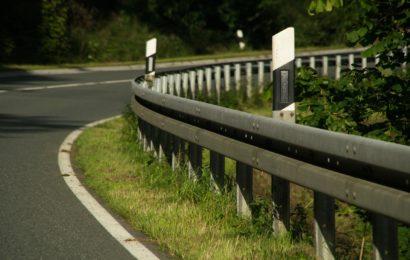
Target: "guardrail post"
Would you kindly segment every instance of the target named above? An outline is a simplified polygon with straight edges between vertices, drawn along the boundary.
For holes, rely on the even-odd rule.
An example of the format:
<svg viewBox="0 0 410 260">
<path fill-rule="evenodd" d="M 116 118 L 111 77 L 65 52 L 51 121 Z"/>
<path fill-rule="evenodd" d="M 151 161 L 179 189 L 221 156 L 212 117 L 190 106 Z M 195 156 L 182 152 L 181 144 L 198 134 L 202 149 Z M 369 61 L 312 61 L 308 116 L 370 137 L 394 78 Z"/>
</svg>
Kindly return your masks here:
<svg viewBox="0 0 410 260">
<path fill-rule="evenodd" d="M 147 127 L 148 146 L 148 150 L 149 152 L 153 152 L 155 151 L 154 146 L 154 141 L 153 143 L 154 135 L 154 127 L 150 124 L 148 124 Z"/>
<path fill-rule="evenodd" d="M 354 66 L 354 54 L 349 54 L 348 57 L 349 69 L 351 70 L 354 68 L 353 64 Z"/>
<path fill-rule="evenodd" d="M 314 192 L 314 233 L 316 254 L 318 257 L 318 259 L 335 259 L 335 219 L 334 202 L 334 198 L 328 196 L 322 193 L 318 192 Z"/>
<path fill-rule="evenodd" d="M 184 72 L 183 74 L 182 72 L 182 82 L 183 96 L 186 97 L 187 97 L 188 93 L 188 73 Z"/>
<path fill-rule="evenodd" d="M 230 65 L 224 65 L 224 87 L 225 91 L 230 91 Z"/>
<path fill-rule="evenodd" d="M 336 80 L 340 79 L 341 68 L 342 64 L 341 55 L 336 55 L 335 73 L 335 78 Z"/>
<path fill-rule="evenodd" d="M 145 75 L 145 79 L 149 86 L 151 87 L 153 81 L 155 77 L 155 66 L 156 52 L 157 38 L 153 38 L 146 42 L 146 55 Z"/>
<path fill-rule="evenodd" d="M 193 99 L 195 99 L 196 95 L 196 86 L 195 82 L 196 76 L 196 72 L 194 71 L 190 71 L 189 74 L 189 83 L 191 94 Z"/>
<path fill-rule="evenodd" d="M 175 136 L 173 136 L 172 139 L 172 160 L 171 164 L 172 166 L 172 170 L 174 171 L 180 166 L 181 160 L 181 140 L 179 137 Z"/>
<path fill-rule="evenodd" d="M 204 71 L 205 70 L 201 69 L 200 70 L 199 69 L 197 73 L 198 77 L 198 90 L 200 94 L 203 94 L 203 89 L 204 75 Z"/>
<path fill-rule="evenodd" d="M 170 95 L 174 95 L 174 75 L 172 74 L 168 76 L 169 87 L 169 91 Z"/>
<path fill-rule="evenodd" d="M 272 184 L 271 185 L 272 196 L 273 212 L 273 221 L 272 225 L 273 231 L 275 235 L 279 235 L 289 231 L 290 219 L 290 183 L 286 180 L 272 175 L 271 180 Z"/>
<path fill-rule="evenodd" d="M 164 145 L 163 140 L 164 142 L 163 138 L 164 134 L 162 130 L 160 129 L 158 129 L 158 136 L 157 134 L 158 142 L 158 159 L 161 160 L 164 158 Z"/>
<path fill-rule="evenodd" d="M 193 143 L 189 143 L 188 146 L 188 176 L 194 180 L 198 180 L 202 173 L 202 147 Z"/>
<path fill-rule="evenodd" d="M 296 61 L 296 67 L 298 68 L 302 67 L 302 59 L 301 58 L 297 58 Z"/>
<path fill-rule="evenodd" d="M 156 92 L 160 92 L 161 90 L 161 78 L 155 78 L 154 82 L 155 86 L 155 90 Z"/>
<path fill-rule="evenodd" d="M 154 153 L 154 156 L 157 158 L 159 158 L 160 154 L 160 150 L 159 133 L 160 130 L 156 127 L 152 125 L 151 128 L 152 129 L 151 132 L 152 132 L 151 149 Z"/>
<path fill-rule="evenodd" d="M 315 58 L 316 57 L 312 56 L 309 58 L 309 66 L 314 69 L 316 68 L 315 65 Z"/>
<path fill-rule="evenodd" d="M 167 156 L 169 155 L 168 146 L 168 133 L 160 129 L 158 129 L 159 137 L 158 135 L 159 141 L 159 157 L 158 155 L 159 160 L 168 159 Z"/>
<path fill-rule="evenodd" d="M 139 118 L 137 118 L 137 139 L 140 144 L 142 144 L 142 120 Z"/>
<path fill-rule="evenodd" d="M 139 137 L 140 144 L 143 150 L 145 151 L 145 136 L 144 125 L 144 121 L 140 118 L 138 118 Z"/>
<path fill-rule="evenodd" d="M 236 65 L 235 63 L 235 71 L 234 75 L 235 79 L 235 87 L 238 92 L 240 90 L 241 80 L 241 64 L 237 63 Z"/>
<path fill-rule="evenodd" d="M 175 75 L 175 88 L 177 96 L 181 96 L 181 74 L 179 73 Z"/>
<path fill-rule="evenodd" d="M 225 157 L 222 155 L 213 151 L 210 151 L 210 164 L 211 180 L 212 184 L 216 191 L 220 193 L 223 192 L 224 186 L 225 165 Z"/>
<path fill-rule="evenodd" d="M 274 95 L 273 103 L 273 118 L 293 122 L 295 122 L 294 88 L 295 74 L 294 70 L 295 64 L 294 32 L 294 28 L 290 27 L 278 33 L 272 37 L 272 73 L 274 77 L 274 87 L 273 91 Z M 290 186 L 289 182 L 281 178 L 272 175 L 272 192 L 273 214 L 273 221 L 272 225 L 274 234 L 279 235 L 289 230 L 290 206 Z"/>
<path fill-rule="evenodd" d="M 161 141 L 163 145 L 163 150 L 165 158 L 168 164 L 172 165 L 172 135 L 164 130 L 161 130 L 161 131 L 163 135 Z"/>
<path fill-rule="evenodd" d="M 220 103 L 221 89 L 221 68 L 220 66 L 216 66 L 215 69 L 215 74 L 214 72 L 215 80 L 215 85 L 217 98 L 217 102 L 218 104 Z"/>
<path fill-rule="evenodd" d="M 372 214 L 373 236 L 373 260 L 392 259 L 398 259 L 398 236 L 397 225 L 396 221 L 388 217 L 378 214 L 374 213 Z"/>
<path fill-rule="evenodd" d="M 262 62 L 258 62 L 258 79 L 259 93 L 262 93 L 263 92 L 264 82 L 264 63 Z"/>
<path fill-rule="evenodd" d="M 161 79 L 162 86 L 161 93 L 166 94 L 167 92 L 167 76 L 162 76 Z"/>
<path fill-rule="evenodd" d="M 148 126 L 147 122 L 146 122 L 142 120 L 141 119 L 142 132 L 143 142 L 142 140 L 143 146 L 143 150 L 146 152 L 148 152 L 149 148 L 148 130 Z"/>
<path fill-rule="evenodd" d="M 366 68 L 367 66 L 367 58 L 366 57 L 362 57 L 362 61 L 361 66 L 362 64 L 362 69 Z"/>
<path fill-rule="evenodd" d="M 328 74 L 328 56 L 323 56 L 322 59 L 322 76 L 327 76 Z"/>
<path fill-rule="evenodd" d="M 247 84 L 246 86 L 247 92 L 247 96 L 248 98 L 252 96 L 252 64 L 250 63 L 246 63 L 246 80 Z"/>
<path fill-rule="evenodd" d="M 211 68 L 206 68 L 205 72 L 206 74 L 206 87 L 207 95 L 210 96 L 212 95 L 212 72 Z"/>
<path fill-rule="evenodd" d="M 237 211 L 238 215 L 246 217 L 251 217 L 252 216 L 250 205 L 253 199 L 253 176 L 252 167 L 237 161 L 236 164 L 236 177 Z"/>
</svg>

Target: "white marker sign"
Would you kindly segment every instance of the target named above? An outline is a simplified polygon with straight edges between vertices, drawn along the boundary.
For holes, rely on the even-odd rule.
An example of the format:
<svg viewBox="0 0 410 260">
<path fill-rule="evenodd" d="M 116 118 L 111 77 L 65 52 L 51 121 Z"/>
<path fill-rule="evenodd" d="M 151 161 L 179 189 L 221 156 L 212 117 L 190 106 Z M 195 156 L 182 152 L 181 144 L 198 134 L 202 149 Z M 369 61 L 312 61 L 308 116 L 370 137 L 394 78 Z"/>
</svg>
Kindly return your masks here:
<svg viewBox="0 0 410 260">
<path fill-rule="evenodd" d="M 153 77 L 155 74 L 155 62 L 156 52 L 157 40 L 158 39 L 154 38 L 146 42 L 146 73 L 147 77 Z"/>
<path fill-rule="evenodd" d="M 273 107 L 273 117 L 288 121 L 294 121 L 294 80 L 295 76 L 294 67 L 295 57 L 294 28 L 290 27 L 276 34 L 272 38 L 272 73 L 274 81 L 273 94 L 274 92 Z"/>
<path fill-rule="evenodd" d="M 156 54 L 157 40 L 158 39 L 154 38 L 149 40 L 146 42 L 146 57 L 148 57 Z"/>
<path fill-rule="evenodd" d="M 272 37 L 272 70 L 275 70 L 290 62 L 295 59 L 295 45 L 294 28 L 290 27 L 282 31 Z"/>
</svg>

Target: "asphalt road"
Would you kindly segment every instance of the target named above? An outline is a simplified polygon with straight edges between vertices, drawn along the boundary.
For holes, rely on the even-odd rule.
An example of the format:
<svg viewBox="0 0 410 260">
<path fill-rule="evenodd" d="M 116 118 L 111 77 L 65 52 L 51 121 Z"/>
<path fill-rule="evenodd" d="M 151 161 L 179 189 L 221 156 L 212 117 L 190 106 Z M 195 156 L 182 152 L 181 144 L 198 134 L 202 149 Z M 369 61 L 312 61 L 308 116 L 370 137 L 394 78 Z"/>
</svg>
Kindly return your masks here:
<svg viewBox="0 0 410 260">
<path fill-rule="evenodd" d="M 139 71 L 92 72 L 72 74 L 39 76 L 31 75 L 0 78 L 0 259 L 132 259 L 131 255 L 115 240 L 107 232 L 82 205 L 67 187 L 60 173 L 57 160 L 58 148 L 66 136 L 72 131 L 90 122 L 119 114 L 130 99 L 130 83 L 102 84 L 54 89 L 19 91 L 24 88 L 76 83 L 132 79 L 140 72 Z"/>
</svg>

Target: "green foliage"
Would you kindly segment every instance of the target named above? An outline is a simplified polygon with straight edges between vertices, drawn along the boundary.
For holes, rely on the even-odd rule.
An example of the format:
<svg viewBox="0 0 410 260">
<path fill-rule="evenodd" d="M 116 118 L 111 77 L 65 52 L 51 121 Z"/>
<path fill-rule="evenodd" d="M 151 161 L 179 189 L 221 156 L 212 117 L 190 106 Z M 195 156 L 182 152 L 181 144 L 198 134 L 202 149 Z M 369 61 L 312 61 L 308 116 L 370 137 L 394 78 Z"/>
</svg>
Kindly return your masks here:
<svg viewBox="0 0 410 260">
<path fill-rule="evenodd" d="M 297 71 L 296 89 L 299 113 L 297 119 L 299 123 L 330 130 L 359 135 L 405 144 L 409 144 L 410 140 L 408 118 L 409 112 L 408 87 L 408 74 L 399 73 L 387 78 L 378 77 L 374 75 L 375 69 L 365 69 L 372 72 L 365 73 L 357 69 L 346 71 L 339 81 L 319 77 L 316 71 L 310 68 L 302 68 Z"/>
<path fill-rule="evenodd" d="M 119 61 L 142 60 L 145 56 L 145 42 L 149 39 L 155 37 L 158 39 L 158 45 L 159 57 L 163 58 L 178 55 L 186 55 L 192 52 L 190 48 L 179 38 L 173 34 L 166 35 L 149 30 L 150 29 L 135 18 L 124 13 L 120 13 L 111 17 L 108 21 L 101 24 L 91 31 L 89 29 L 77 28 L 73 36 L 73 40 L 76 44 L 75 53 L 79 60 L 98 61 Z"/>
<path fill-rule="evenodd" d="M 404 55 L 403 48 L 410 45 L 410 33 L 408 29 L 410 25 L 410 2 L 401 0 L 383 1 L 353 0 L 348 2 L 348 6 L 359 8 L 356 13 L 359 17 L 352 31 L 347 34 L 347 39 L 353 47 L 358 44 L 370 47 L 361 54 L 365 57 L 377 57 L 379 61 L 374 68 L 347 70 L 338 83 L 318 78 L 314 72 L 307 72 L 301 71 L 300 92 L 299 100 L 302 100 L 306 93 L 310 99 L 301 104 L 301 110 L 308 114 L 305 119 L 301 119 L 302 124 L 310 120 L 313 125 L 324 128 L 361 134 L 366 136 L 405 144 L 409 144 L 410 128 L 409 124 L 410 106 L 410 101 L 409 73 L 402 70 L 401 65 L 410 61 L 409 55 Z M 325 0 L 316 0 L 311 2 L 311 11 L 317 12 L 332 11 L 332 6 L 339 7 L 338 1 L 325 1 L 329 8 L 324 8 Z M 309 89 L 313 90 L 313 96 L 309 96 Z M 330 127 L 333 121 L 335 127 Z M 302 80 L 305 75 L 307 80 Z M 313 111 L 315 115 L 309 115 Z M 314 81 L 309 83 L 310 78 Z M 337 99 L 342 96 L 342 100 Z"/>
<path fill-rule="evenodd" d="M 0 10 L 0 61 L 8 61 L 21 62 L 26 60 L 30 57 L 37 53 L 39 44 L 39 38 L 38 27 L 41 22 L 41 1 L 37 0 L 36 1 L 30 0 L 14 0 L 12 1 L 3 1 Z"/>
<path fill-rule="evenodd" d="M 341 7 L 343 4 L 343 0 L 312 0 L 308 8 L 308 10 L 309 14 L 314 15 L 312 14 L 324 12 L 326 11 L 329 12 L 333 10 L 335 8 Z"/>
<path fill-rule="evenodd" d="M 41 60 L 47 62 L 59 63 L 69 56 L 68 49 L 69 48 L 68 41 L 68 30 L 67 26 L 68 20 L 68 8 L 66 0 L 42 0 L 42 21 L 40 27 L 41 40 L 40 44 L 40 48 L 39 52 Z"/>
<path fill-rule="evenodd" d="M 399 255 L 400 259 L 410 259 L 410 227 L 409 225 L 405 225 L 401 224 L 403 225 L 399 225 L 398 229 L 399 243 Z"/>
<path fill-rule="evenodd" d="M 141 59 L 146 40 L 152 37 L 158 37 L 158 54 L 162 57 L 224 52 L 233 50 L 238 51 L 238 40 L 235 33 L 237 29 L 243 29 L 248 49 L 271 49 L 271 35 L 289 26 L 296 27 L 296 46 L 341 44 L 346 27 L 354 20 L 355 12 L 341 9 L 331 15 L 309 16 L 306 11 L 306 1 L 263 0 L 251 1 L 240 0 L 208 1 L 125 0 L 121 1 L 73 0 L 17 0 L 4 2 L 0 12 L 0 21 L 3 25 L 0 29 L 0 62 L 52 63 L 98 61 L 119 61 Z M 337 22 L 343 18 L 345 23 Z"/>
</svg>

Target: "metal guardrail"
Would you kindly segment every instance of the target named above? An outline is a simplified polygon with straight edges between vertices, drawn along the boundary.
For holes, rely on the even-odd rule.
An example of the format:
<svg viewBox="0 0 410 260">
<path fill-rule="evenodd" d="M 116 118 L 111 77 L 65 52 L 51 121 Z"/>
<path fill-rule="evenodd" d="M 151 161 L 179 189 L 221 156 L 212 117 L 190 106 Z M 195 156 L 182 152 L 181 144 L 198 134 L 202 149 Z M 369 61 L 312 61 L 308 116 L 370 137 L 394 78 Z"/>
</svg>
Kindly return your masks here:
<svg viewBox="0 0 410 260">
<path fill-rule="evenodd" d="M 249 204 L 252 199 L 252 168 L 256 168 L 275 176 L 311 189 L 315 192 L 315 221 L 319 223 L 326 219 L 327 227 L 319 227 L 315 224 L 316 248 L 319 258 L 334 258 L 334 198 L 341 200 L 373 212 L 373 243 L 378 256 L 389 258 L 397 258 L 397 231 L 396 220 L 410 225 L 410 147 L 361 137 L 332 132 L 305 126 L 292 124 L 265 117 L 258 116 L 192 100 L 182 97 L 195 97 L 199 92 L 206 95 L 212 93 L 219 97 L 221 91 L 245 87 L 249 96 L 255 88 L 260 88 L 270 73 L 270 61 L 265 59 L 231 63 L 214 64 L 159 74 L 154 82 L 148 83 L 141 77 L 132 82 L 133 92 L 132 107 L 139 119 L 139 136 L 146 150 L 152 150 L 160 157 L 170 157 L 174 166 L 178 163 L 183 147 L 182 143 L 188 142 L 188 154 L 189 174 L 194 178 L 200 175 L 202 146 L 211 151 L 211 173 L 217 187 L 223 186 L 223 155 L 237 161 L 237 206 L 239 214 L 250 215 Z M 316 56 L 299 56 L 295 62 L 300 65 L 307 62 L 317 67 L 319 62 L 322 69 L 334 59 L 336 78 L 342 67 L 351 65 L 338 61 L 359 61 L 358 52 L 353 53 L 345 50 L 339 53 L 321 53 Z"/>
</svg>

